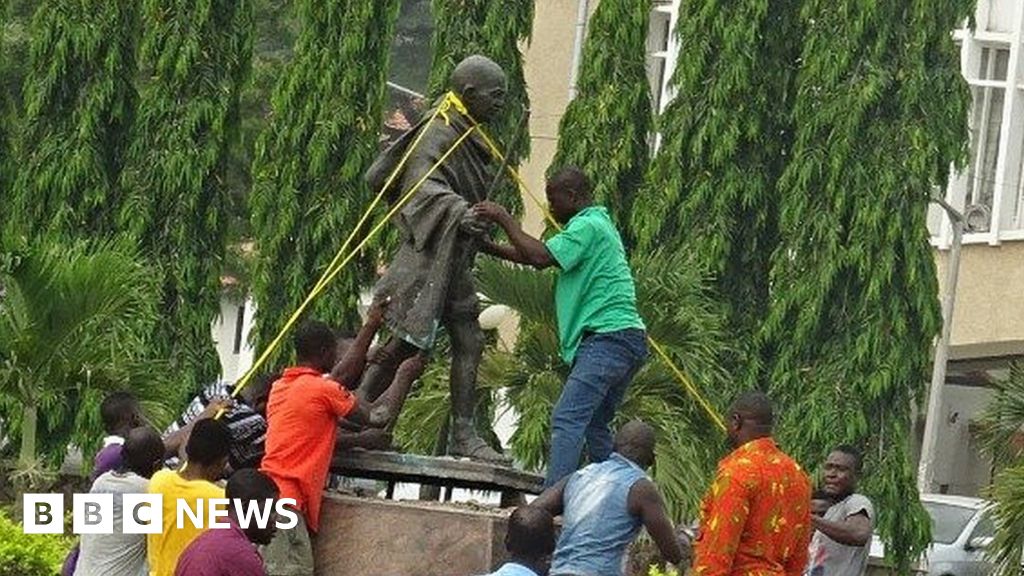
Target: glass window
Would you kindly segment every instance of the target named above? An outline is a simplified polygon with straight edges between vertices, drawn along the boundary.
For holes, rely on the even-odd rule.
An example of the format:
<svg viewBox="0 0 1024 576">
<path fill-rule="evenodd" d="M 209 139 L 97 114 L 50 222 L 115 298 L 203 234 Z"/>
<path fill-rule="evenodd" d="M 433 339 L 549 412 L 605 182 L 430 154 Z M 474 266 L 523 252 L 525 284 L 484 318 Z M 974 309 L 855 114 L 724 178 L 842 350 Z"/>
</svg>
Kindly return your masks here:
<svg viewBox="0 0 1024 576">
<path fill-rule="evenodd" d="M 971 538 L 990 538 L 995 536 L 995 530 L 994 523 L 989 515 L 985 514 L 975 526 L 973 532 L 972 530 Z"/>
<path fill-rule="evenodd" d="M 934 543 L 951 544 L 957 541 L 971 519 L 976 513 L 976 509 L 933 502 L 922 502 L 932 521 L 932 535 Z"/>
<path fill-rule="evenodd" d="M 985 232 L 991 228 L 991 215 L 998 192 L 996 183 L 1004 114 L 1007 93 L 1005 85 L 992 85 L 1007 80 L 1009 59 L 1009 49 L 996 47 L 980 47 L 979 64 L 971 87 L 973 103 L 970 120 L 971 140 L 971 160 L 968 170 L 966 204 L 964 208 L 970 229 L 974 232 Z"/>
</svg>

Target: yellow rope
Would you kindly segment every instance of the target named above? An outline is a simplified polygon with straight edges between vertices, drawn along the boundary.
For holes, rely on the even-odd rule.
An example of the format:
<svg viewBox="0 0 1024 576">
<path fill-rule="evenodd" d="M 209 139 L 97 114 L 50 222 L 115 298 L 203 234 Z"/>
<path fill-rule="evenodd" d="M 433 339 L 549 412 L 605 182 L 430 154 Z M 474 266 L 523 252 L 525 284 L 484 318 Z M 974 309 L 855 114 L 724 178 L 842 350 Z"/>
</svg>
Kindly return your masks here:
<svg viewBox="0 0 1024 576">
<path fill-rule="evenodd" d="M 726 431 L 725 423 L 721 417 L 701 394 L 692 382 L 673 361 L 663 347 L 648 334 L 647 339 L 651 346 L 680 381 L 684 388 L 697 402 L 716 426 L 722 431 Z M 529 188 L 514 168 L 505 163 L 509 172 L 516 181 L 521 192 L 525 193 L 536 205 L 541 210 L 548 221 L 556 230 L 561 231 L 562 227 L 554 219 L 547 208 Z M 505 159 L 493 141 L 481 127 L 479 132 L 495 157 L 504 164 Z"/>
<path fill-rule="evenodd" d="M 561 227 L 554 219 L 545 205 L 529 188 L 516 170 L 505 161 L 505 157 L 487 133 L 472 117 L 457 95 L 448 91 L 442 102 L 406 151 L 399 163 L 334 257 L 312 290 L 291 316 L 270 344 L 236 384 L 231 396 L 236 397 L 270 356 L 309 305 L 356 255 L 390 220 L 405 204 L 427 179 L 474 130 L 478 132 L 495 158 L 506 166 L 507 171 L 516 183 L 521 193 L 525 193 L 542 212 L 546 220 L 559 231 Z M 436 117 L 440 115 L 449 123 L 447 112 L 452 107 L 471 120 L 471 125 L 427 172 L 412 186 L 386 215 L 347 256 L 341 258 L 359 230 L 379 203 L 384 193 L 392 184 Z M 708 401 L 701 395 L 693 383 L 676 365 L 661 345 L 648 334 L 649 343 L 720 430 L 726 431 L 725 423 Z M 219 418 L 224 413 L 222 409 L 215 417 Z"/>
</svg>

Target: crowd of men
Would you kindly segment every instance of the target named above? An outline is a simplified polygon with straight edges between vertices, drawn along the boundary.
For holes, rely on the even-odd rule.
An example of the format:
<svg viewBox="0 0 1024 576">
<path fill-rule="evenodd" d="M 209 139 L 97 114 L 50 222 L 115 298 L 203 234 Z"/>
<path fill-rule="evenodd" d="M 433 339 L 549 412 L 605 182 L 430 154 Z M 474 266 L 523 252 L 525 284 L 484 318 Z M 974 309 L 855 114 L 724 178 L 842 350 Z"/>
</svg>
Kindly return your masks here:
<svg viewBox="0 0 1024 576">
<path fill-rule="evenodd" d="M 144 425 L 138 401 L 127 392 L 108 396 L 100 410 L 109 435 L 94 461 L 92 493 L 114 494 L 118 515 L 121 495 L 145 492 L 163 495 L 163 533 L 144 536 L 118 533 L 85 535 L 65 566 L 66 576 L 138 576 L 312 575 L 314 571 L 312 540 L 319 531 L 321 499 L 336 446 L 377 448 L 389 444 L 386 429 L 424 368 L 425 356 L 419 353 L 403 360 L 386 391 L 370 402 L 359 385 L 388 302 L 379 300 L 354 338 L 339 337 L 323 323 L 308 321 L 294 335 L 296 365 L 255 380 L 231 401 L 230 386 L 222 383 L 205 388 L 162 435 Z M 588 178 L 575 168 L 554 173 L 546 191 L 555 216 L 566 228 L 545 243 L 526 235 L 503 209 L 489 202 L 476 206 L 473 212 L 504 227 L 511 245 L 487 245 L 485 252 L 538 267 L 558 266 L 560 273 L 557 301 L 564 359 L 573 366 L 553 415 L 552 452 L 543 494 L 511 515 L 507 543 L 511 560 L 494 573 L 503 576 L 578 576 L 623 574 L 628 549 L 644 527 L 667 563 L 682 565 L 685 551 L 658 489 L 645 471 L 655 463 L 655 430 L 640 421 L 625 424 L 612 439 L 610 425 L 630 381 L 646 356 L 645 335 L 636 309 L 632 280 L 617 233 L 603 209 L 592 204 Z M 805 472 L 772 440 L 773 407 L 764 393 L 741 394 L 729 411 L 726 431 L 735 450 L 722 460 L 703 505 L 691 570 L 699 576 L 760 575 L 860 576 L 865 568 L 874 515 L 870 501 L 854 492 L 861 465 L 856 449 L 839 446 L 825 461 L 823 486 L 815 493 Z M 195 503 L 215 498 L 244 502 L 291 498 L 298 523 L 288 530 L 241 525 L 229 507 L 227 531 L 176 524 L 176 501 Z M 589 465 L 577 471 L 585 442 Z"/>
</svg>

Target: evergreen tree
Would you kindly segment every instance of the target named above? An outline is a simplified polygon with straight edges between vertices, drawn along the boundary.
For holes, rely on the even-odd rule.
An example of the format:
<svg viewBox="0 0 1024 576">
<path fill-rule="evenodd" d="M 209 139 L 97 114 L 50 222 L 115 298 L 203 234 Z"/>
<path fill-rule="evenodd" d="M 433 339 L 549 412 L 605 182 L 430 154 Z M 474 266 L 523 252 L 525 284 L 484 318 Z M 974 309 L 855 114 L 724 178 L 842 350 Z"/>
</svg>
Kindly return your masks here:
<svg viewBox="0 0 1024 576">
<path fill-rule="evenodd" d="M 529 155 L 529 140 L 527 132 L 526 115 L 529 108 L 520 44 L 529 40 L 533 25 L 534 4 L 533 0 L 433 0 L 435 27 L 433 39 L 433 61 L 430 78 L 430 94 L 437 97 L 447 89 L 449 76 L 459 62 L 466 57 L 475 54 L 484 55 L 498 63 L 507 73 L 509 88 L 504 110 L 499 116 L 495 125 L 487 128 L 489 134 L 508 157 L 508 166 L 518 167 L 521 160 Z M 502 183 L 491 198 L 518 213 L 522 208 L 522 200 L 517 187 L 503 175 Z"/>
<path fill-rule="evenodd" d="M 119 202 L 117 194 L 124 145 L 132 117 L 136 96 L 132 83 L 136 70 L 134 54 L 137 25 L 136 3 L 101 0 L 54 0 L 40 4 L 32 20 L 29 66 L 24 88 L 24 125 L 15 188 L 14 215 L 32 232 L 48 230 L 74 235 L 94 237 L 113 234 Z"/>
<path fill-rule="evenodd" d="M 0 0 L 0 197 L 5 202 L 11 202 L 13 198 L 12 190 L 18 162 L 17 137 L 19 132 L 22 91 L 28 60 L 28 26 L 35 4 L 29 0 Z M 2 210 L 0 214 L 0 228 L 2 228 L 11 216 L 11 210 Z"/>
<path fill-rule="evenodd" d="M 253 169 L 254 187 L 251 201 L 258 256 L 252 287 L 258 306 L 256 333 L 257 345 L 266 346 L 315 284 L 374 197 L 361 177 L 378 152 L 378 134 L 384 102 L 388 56 L 398 5 L 397 0 L 370 2 L 358 0 L 305 0 L 299 4 L 301 27 L 293 59 L 276 87 L 272 100 L 274 117 L 257 144 Z M 309 310 L 308 315 L 335 325 L 353 326 L 358 320 L 354 310 L 360 291 L 372 284 L 375 258 L 366 250 L 332 284 Z M 271 360 L 281 360 L 280 351 Z"/>
<path fill-rule="evenodd" d="M 784 168 L 792 132 L 791 97 L 802 32 L 798 20 L 799 0 L 741 0 L 724 4 L 711 0 L 681 3 L 676 32 L 680 56 L 671 82 L 677 94 L 661 117 L 661 145 L 640 198 L 644 209 L 633 211 L 633 224 L 641 251 L 662 247 L 693 252 L 714 276 L 716 291 L 736 337 L 737 354 L 727 362 L 737 377 L 756 374 L 758 367 L 753 337 L 767 311 L 769 259 L 777 241 L 777 181 Z"/>
<path fill-rule="evenodd" d="M 559 128 L 558 151 L 552 166 L 578 165 L 593 179 L 597 201 L 607 205 L 617 221 L 626 246 L 631 248 L 635 235 L 630 227 L 633 200 L 642 183 L 649 159 L 649 137 L 653 127 L 651 106 L 646 69 L 646 43 L 650 14 L 649 4 L 634 0 L 603 0 L 590 20 L 576 96 L 567 109 Z"/>
<path fill-rule="evenodd" d="M 191 389 L 218 376 L 220 369 L 209 325 L 219 312 L 220 278 L 226 250 L 230 200 L 227 183 L 228 151 L 238 132 L 239 95 L 250 66 L 252 50 L 252 3 L 245 0 L 213 0 L 209 2 L 183 3 L 172 0 L 145 0 L 142 4 L 142 40 L 140 54 L 143 84 L 122 180 L 125 202 L 121 217 L 122 225 L 159 269 L 163 281 L 162 316 L 155 330 L 153 346 L 169 359 L 184 388 Z"/>
<path fill-rule="evenodd" d="M 11 155 L 11 150 L 9 141 L 11 120 L 7 95 L 5 90 L 0 90 L 0 198 L 9 198 L 10 174 L 9 162 Z M 6 78 L 7 70 L 6 48 L 3 40 L 8 11 L 8 0 L 0 0 L 0 81 Z M 0 216 L 0 230 L 5 220 Z"/>
<path fill-rule="evenodd" d="M 925 222 L 930 194 L 946 188 L 951 164 L 964 161 L 970 97 L 959 71 L 959 52 L 950 34 L 973 10 L 971 0 L 915 0 L 899 3 L 820 0 L 806 0 L 801 13 L 806 30 L 794 106 L 796 129 L 791 157 L 780 183 L 780 243 L 773 253 L 771 310 L 765 331 L 766 357 L 771 363 L 771 391 L 781 407 L 780 438 L 800 462 L 817 463 L 835 443 L 851 443 L 865 449 L 868 469 L 863 490 L 875 499 L 879 516 L 876 526 L 889 543 L 888 551 L 902 568 L 929 543 L 928 520 L 920 504 L 908 455 L 912 405 L 923 397 L 933 339 L 940 325 L 935 267 Z"/>
</svg>

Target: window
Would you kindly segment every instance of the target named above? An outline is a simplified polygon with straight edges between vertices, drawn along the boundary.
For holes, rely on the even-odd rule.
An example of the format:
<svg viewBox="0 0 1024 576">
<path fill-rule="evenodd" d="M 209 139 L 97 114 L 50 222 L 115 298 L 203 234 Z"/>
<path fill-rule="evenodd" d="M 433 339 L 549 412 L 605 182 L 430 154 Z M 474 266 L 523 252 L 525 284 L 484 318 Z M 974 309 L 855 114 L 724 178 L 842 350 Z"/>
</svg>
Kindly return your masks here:
<svg viewBox="0 0 1024 576">
<path fill-rule="evenodd" d="M 962 69 L 971 93 L 969 165 L 952 179 L 946 194 L 947 201 L 962 211 L 967 219 L 967 241 L 978 240 L 996 243 L 1006 240 L 1024 240 L 1024 101 L 1024 65 L 1022 49 L 1022 31 L 1024 27 L 1024 10 L 1019 5 L 1019 0 L 980 0 L 977 7 L 976 19 L 979 25 L 975 31 L 967 27 L 954 33 L 961 44 Z M 940 214 L 930 207 L 929 228 L 935 236 L 947 235 L 949 230 Z"/>
<path fill-rule="evenodd" d="M 971 539 L 978 538 L 990 538 L 995 536 L 995 528 L 994 523 L 989 514 L 985 513 L 972 530 Z"/>
<path fill-rule="evenodd" d="M 976 512 L 975 509 L 936 502 L 925 501 L 921 503 L 929 515 L 932 523 L 932 537 L 934 542 L 949 544 L 956 542 Z"/>
<path fill-rule="evenodd" d="M 648 34 L 647 53 L 648 76 L 651 88 L 652 108 L 657 114 L 663 110 L 662 102 L 665 89 L 669 79 L 666 74 L 671 40 L 672 14 L 664 9 L 664 5 L 656 5 L 651 14 Z"/>
<path fill-rule="evenodd" d="M 656 115 L 660 115 L 674 96 L 670 83 L 675 67 L 678 49 L 674 34 L 675 26 L 681 0 L 655 0 L 650 16 L 647 46 L 647 73 L 650 84 L 652 109 Z M 660 134 L 654 133 L 653 148 L 655 151 L 660 144 Z"/>
<path fill-rule="evenodd" d="M 991 214 L 994 204 L 997 177 L 996 173 L 1004 115 L 1007 69 L 1010 50 L 997 48 L 982 48 L 978 73 L 978 84 L 972 84 L 973 109 L 970 120 L 971 140 L 971 163 L 968 170 L 967 179 L 968 192 L 965 207 L 973 232 L 987 232 L 991 225 Z"/>
</svg>

